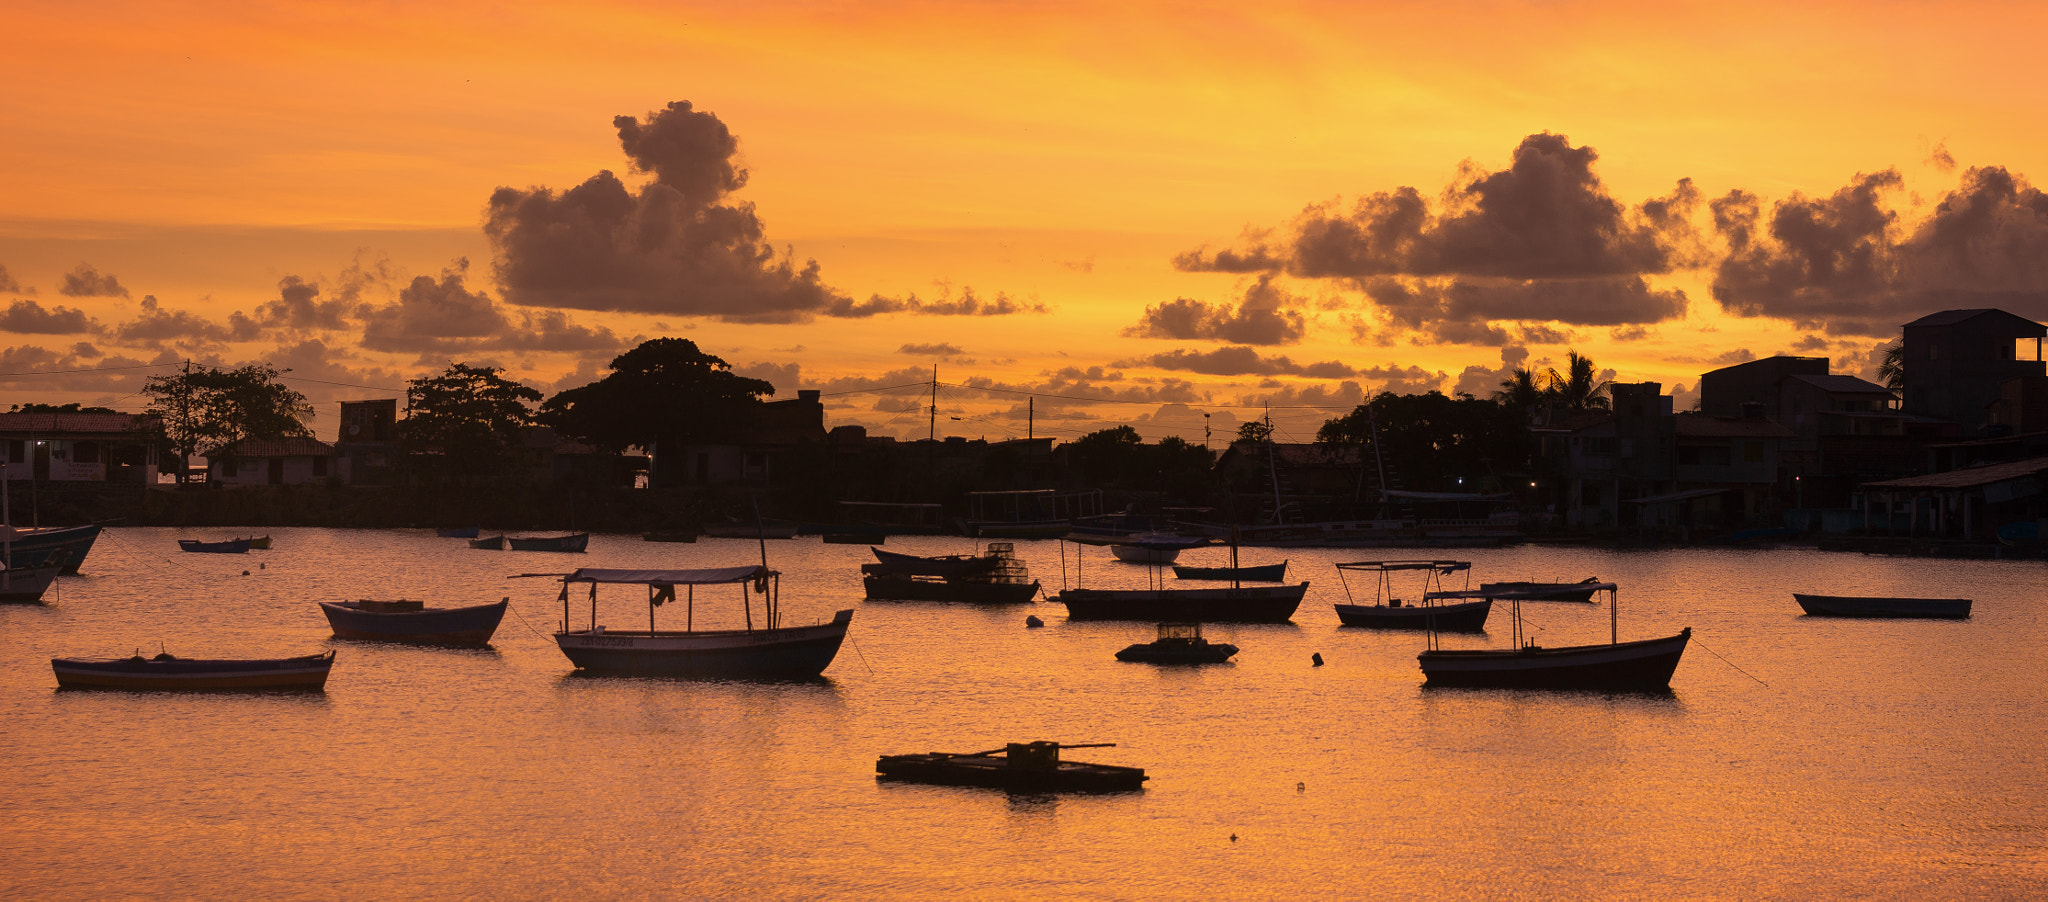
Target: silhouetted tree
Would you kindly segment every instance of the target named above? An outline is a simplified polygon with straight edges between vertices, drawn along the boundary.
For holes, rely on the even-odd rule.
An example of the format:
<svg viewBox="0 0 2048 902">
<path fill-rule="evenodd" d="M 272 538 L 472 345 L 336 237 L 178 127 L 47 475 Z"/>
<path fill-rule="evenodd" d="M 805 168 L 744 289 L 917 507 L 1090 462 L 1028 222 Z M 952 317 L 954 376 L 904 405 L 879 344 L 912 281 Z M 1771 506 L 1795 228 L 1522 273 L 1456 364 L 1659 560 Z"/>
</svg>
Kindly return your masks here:
<svg viewBox="0 0 2048 902">
<path fill-rule="evenodd" d="M 398 425 L 399 438 L 409 464 L 422 473 L 457 482 L 500 476 L 516 464 L 522 429 L 534 422 L 530 405 L 542 401 L 542 393 L 517 381 L 504 378 L 498 368 L 452 363 L 444 373 L 409 380 L 407 391 L 407 416 Z"/>
<path fill-rule="evenodd" d="M 1566 372 L 1562 374 L 1552 368 L 1548 373 L 1549 389 L 1558 405 L 1568 410 L 1607 409 L 1611 403 L 1606 396 L 1607 383 L 1598 381 L 1594 361 L 1569 349 Z"/>
<path fill-rule="evenodd" d="M 178 480 L 185 481 L 190 457 L 202 448 L 218 448 L 224 460 L 232 457 L 238 444 L 247 440 L 271 440 L 312 435 L 303 421 L 315 415 L 305 396 L 278 381 L 284 372 L 265 365 L 252 365 L 229 371 L 208 367 L 148 379 L 141 392 L 150 398 L 148 413 L 161 419 L 164 440 L 179 460 Z"/>
<path fill-rule="evenodd" d="M 701 352 L 692 340 L 673 338 L 653 339 L 613 359 L 610 373 L 597 382 L 565 391 L 547 399 L 536 416 L 538 423 L 612 451 L 638 446 L 655 449 L 657 468 L 679 467 L 681 461 L 661 456 L 660 447 L 721 439 L 731 435 L 735 428 L 752 423 L 764 397 L 776 391 L 770 382 L 734 375 L 726 360 Z"/>
<path fill-rule="evenodd" d="M 1464 478 L 1463 491 L 1481 491 L 1482 480 L 1500 470 L 1517 470 L 1527 462 L 1533 450 L 1533 439 L 1524 416 L 1517 410 L 1466 395 L 1452 398 L 1435 391 L 1420 395 L 1399 395 L 1382 392 L 1344 416 L 1326 421 L 1317 434 L 1317 442 L 1362 445 L 1370 456 L 1376 428 L 1378 452 L 1388 471 L 1399 474 L 1402 488 L 1424 491 L 1458 491 L 1458 478 Z"/>
<path fill-rule="evenodd" d="M 1885 345 L 1877 371 L 1877 375 L 1882 384 L 1895 391 L 1903 391 L 1906 359 L 1903 337 Z"/>
</svg>

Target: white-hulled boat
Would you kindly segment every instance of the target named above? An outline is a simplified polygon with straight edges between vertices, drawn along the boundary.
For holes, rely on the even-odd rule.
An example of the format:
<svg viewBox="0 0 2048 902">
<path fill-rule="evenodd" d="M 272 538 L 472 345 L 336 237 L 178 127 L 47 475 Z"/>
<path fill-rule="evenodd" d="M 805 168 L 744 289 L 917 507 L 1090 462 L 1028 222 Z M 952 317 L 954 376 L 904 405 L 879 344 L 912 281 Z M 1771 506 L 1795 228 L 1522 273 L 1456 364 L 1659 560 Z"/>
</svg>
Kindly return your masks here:
<svg viewBox="0 0 2048 902">
<path fill-rule="evenodd" d="M 780 626 L 779 574 L 763 565 L 709 569 L 660 570 L 580 569 L 565 576 L 562 583 L 563 621 L 555 636 L 561 650 L 579 670 L 592 673 L 722 679 L 805 679 L 817 677 L 833 661 L 850 625 L 852 610 L 839 610 L 830 622 L 807 626 Z M 647 587 L 648 629 L 612 629 L 597 623 L 597 586 L 601 584 L 635 584 Z M 747 626 L 741 629 L 698 630 L 694 629 L 694 591 L 697 586 L 731 585 L 740 593 Z M 678 588 L 685 590 L 686 618 L 684 630 L 657 630 L 655 607 L 678 599 Z M 589 625 L 583 630 L 570 630 L 569 590 L 572 584 L 589 584 Z M 755 624 L 750 597 L 755 591 L 765 596 L 762 623 Z"/>
</svg>

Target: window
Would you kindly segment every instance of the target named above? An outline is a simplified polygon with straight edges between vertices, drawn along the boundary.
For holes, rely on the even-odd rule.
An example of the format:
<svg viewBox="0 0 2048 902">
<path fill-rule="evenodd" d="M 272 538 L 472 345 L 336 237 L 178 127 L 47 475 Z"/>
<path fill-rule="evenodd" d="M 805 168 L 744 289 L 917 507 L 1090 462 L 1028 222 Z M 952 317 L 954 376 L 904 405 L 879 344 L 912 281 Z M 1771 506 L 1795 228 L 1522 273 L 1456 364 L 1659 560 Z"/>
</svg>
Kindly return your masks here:
<svg viewBox="0 0 2048 902">
<path fill-rule="evenodd" d="M 313 458 L 311 466 L 312 475 L 316 477 L 324 477 L 328 475 L 329 465 L 329 458 L 322 456 Z"/>
<path fill-rule="evenodd" d="M 224 477 L 234 477 L 238 476 L 238 467 L 239 461 L 235 459 L 230 459 L 222 462 L 222 473 Z"/>
<path fill-rule="evenodd" d="M 1765 458 L 1764 449 L 1764 443 L 1760 441 L 1749 441 L 1744 443 L 1743 449 L 1744 461 L 1748 463 L 1763 463 Z"/>
</svg>

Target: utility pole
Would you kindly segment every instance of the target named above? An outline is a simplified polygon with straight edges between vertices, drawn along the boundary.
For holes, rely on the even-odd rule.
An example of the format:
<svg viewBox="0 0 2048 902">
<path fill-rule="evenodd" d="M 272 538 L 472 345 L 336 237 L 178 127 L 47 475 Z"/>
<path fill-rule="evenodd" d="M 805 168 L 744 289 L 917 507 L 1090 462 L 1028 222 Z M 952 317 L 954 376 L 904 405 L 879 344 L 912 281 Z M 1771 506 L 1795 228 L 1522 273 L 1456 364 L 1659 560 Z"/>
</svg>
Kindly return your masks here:
<svg viewBox="0 0 2048 902">
<path fill-rule="evenodd" d="M 1035 439 L 1035 396 L 1027 396 L 1027 440 Z"/>
<path fill-rule="evenodd" d="M 936 400 L 938 389 L 938 365 L 935 363 L 931 386 L 931 402 L 929 410 L 928 440 L 935 441 L 936 406 Z"/>
</svg>

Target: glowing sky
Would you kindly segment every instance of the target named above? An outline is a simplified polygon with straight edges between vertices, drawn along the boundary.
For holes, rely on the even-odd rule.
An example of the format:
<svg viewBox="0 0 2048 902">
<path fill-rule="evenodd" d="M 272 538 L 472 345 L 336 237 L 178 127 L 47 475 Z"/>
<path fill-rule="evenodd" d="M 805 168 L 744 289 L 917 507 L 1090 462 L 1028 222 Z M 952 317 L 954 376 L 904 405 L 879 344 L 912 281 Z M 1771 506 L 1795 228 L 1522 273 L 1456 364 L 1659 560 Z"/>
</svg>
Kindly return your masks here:
<svg viewBox="0 0 2048 902">
<path fill-rule="evenodd" d="M 12 41 L 0 60 L 0 369 L 5 401 L 82 401 L 135 410 L 145 368 L 61 373 L 180 360 L 289 366 L 332 436 L 332 400 L 372 396 L 453 361 L 497 365 L 549 393 L 593 380 L 613 355 L 645 338 L 678 334 L 779 387 L 831 391 L 829 420 L 922 437 L 916 392 L 857 393 L 930 378 L 1038 392 L 1036 434 L 1069 437 L 1119 422 L 1199 440 L 1205 410 L 1222 431 L 1274 404 L 1283 437 L 1307 441 L 1320 421 L 1379 389 L 1491 392 L 1511 365 L 1556 365 L 1574 347 L 1619 379 L 1695 387 L 1700 371 L 1776 352 L 1833 357 L 1836 371 L 1869 374 L 1869 353 L 1906 321 L 1941 308 L 1993 306 L 2048 320 L 2048 203 L 2028 182 L 2043 173 L 2048 89 L 2035 52 L 2048 12 L 2026 4 L 1545 3 L 1099 4 L 1008 3 L 490 4 L 13 4 L 0 17 Z M 1024 395 L 941 389 L 941 432 L 991 438 L 1023 433 Z"/>
</svg>

